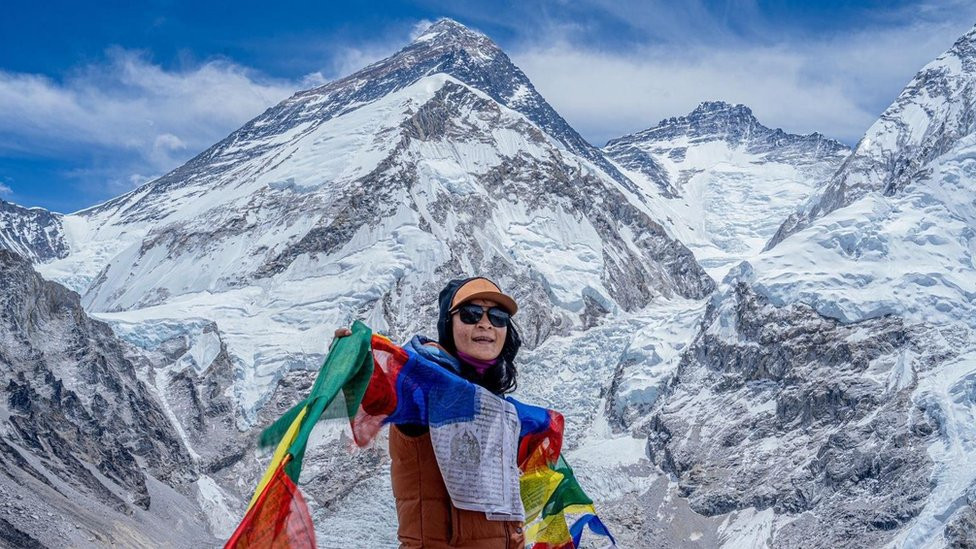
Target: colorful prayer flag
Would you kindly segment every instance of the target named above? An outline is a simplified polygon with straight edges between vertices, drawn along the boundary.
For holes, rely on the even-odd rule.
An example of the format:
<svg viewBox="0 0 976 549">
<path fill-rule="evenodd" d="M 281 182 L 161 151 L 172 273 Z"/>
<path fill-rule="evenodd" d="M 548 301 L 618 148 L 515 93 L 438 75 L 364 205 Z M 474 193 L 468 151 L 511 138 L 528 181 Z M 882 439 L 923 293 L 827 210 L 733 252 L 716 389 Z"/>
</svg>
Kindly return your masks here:
<svg viewBox="0 0 976 549">
<path fill-rule="evenodd" d="M 239 549 L 316 549 L 314 527 L 305 502 L 299 490 L 283 470 L 289 460 L 285 460 L 277 469 L 265 485 L 225 547 Z"/>
<path fill-rule="evenodd" d="M 227 548 L 314 547 L 314 533 L 305 504 L 296 486 L 310 431 L 341 390 L 354 439 L 361 447 L 369 443 L 386 423 L 405 423 L 429 426 L 438 464 L 455 507 L 485 512 L 492 520 L 525 520 L 527 543 L 537 549 L 571 549 L 579 545 L 584 528 L 614 543 L 613 537 L 597 516 L 591 499 L 586 496 L 561 453 L 564 419 L 558 412 L 522 403 L 511 397 L 501 398 L 457 375 L 450 366 L 454 357 L 432 354 L 427 347 L 414 344 L 403 349 L 382 336 L 372 334 L 366 325 L 356 321 L 351 336 L 336 339 L 308 397 L 285 414 L 261 434 L 261 445 L 277 445 L 272 460 L 254 495 L 244 520 L 229 542 Z M 580 515 L 570 527 L 567 523 L 566 514 Z"/>
</svg>

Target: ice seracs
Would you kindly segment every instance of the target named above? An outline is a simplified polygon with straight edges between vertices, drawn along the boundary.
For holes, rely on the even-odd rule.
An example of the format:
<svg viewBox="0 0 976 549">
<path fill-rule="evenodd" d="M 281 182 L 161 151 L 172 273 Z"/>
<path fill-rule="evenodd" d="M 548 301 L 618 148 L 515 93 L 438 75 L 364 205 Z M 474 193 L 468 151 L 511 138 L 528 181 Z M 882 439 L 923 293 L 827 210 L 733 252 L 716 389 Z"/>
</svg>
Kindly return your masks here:
<svg viewBox="0 0 976 549">
<path fill-rule="evenodd" d="M 520 356 L 519 397 L 566 413 L 566 453 L 624 546 L 691 544 L 715 546 L 961 545 L 974 542 L 969 525 L 976 522 L 976 480 L 973 468 L 976 366 L 974 249 L 976 149 L 972 135 L 971 32 L 919 75 L 861 142 L 851 161 L 846 147 L 819 134 L 799 136 L 764 127 L 746 106 L 714 102 L 598 149 L 588 145 L 540 96 L 525 76 L 487 36 L 442 19 L 400 52 L 345 78 L 293 95 L 179 168 L 115 200 L 50 221 L 16 209 L 17 224 L 0 225 L 0 247 L 28 246 L 39 272 L 78 291 L 87 309 L 128 343 L 126 387 L 144 387 L 161 430 L 195 492 L 167 497 L 185 508 L 194 496 L 215 535 L 225 538 L 240 517 L 265 458 L 253 448 L 254 433 L 306 393 L 334 329 L 358 318 L 397 339 L 433 331 L 437 290 L 453 275 L 484 274 L 514 292 L 522 308 L 516 320 L 527 342 Z M 349 455 L 342 423 L 322 422 L 316 431 L 302 481 L 325 544 L 375 546 L 396 543 L 383 445 Z M 822 204 L 825 195 L 843 199 L 789 229 L 790 237 L 760 254 L 785 216 L 800 204 Z M 138 499 L 160 486 L 125 469 L 124 496 Z M 5 416 L 25 417 L 22 382 L 15 379 Z M 49 333 L 85 342 L 61 320 Z M 29 380 L 43 389 L 58 385 L 43 375 Z M 48 292 L 77 304 L 64 288 Z M 123 411 L 123 421 L 149 421 Z"/>
<path fill-rule="evenodd" d="M 702 299 L 715 285 L 688 249 L 666 231 L 658 211 L 600 150 L 586 143 L 539 95 L 524 74 L 486 37 L 450 21 L 440 21 L 401 51 L 350 76 L 286 99 L 171 173 L 108 202 L 65 217 L 68 257 L 37 265 L 44 275 L 79 289 L 86 307 L 160 364 L 146 369 L 145 378 L 178 426 L 177 432 L 207 478 L 201 482 L 214 531 L 224 532 L 227 517 L 242 511 L 251 479 L 259 473 L 249 447 L 232 452 L 233 433 L 201 438 L 201 417 L 211 417 L 218 431 L 257 428 L 283 403 L 295 400 L 320 363 L 334 329 L 358 318 L 400 340 L 414 333 L 433 333 L 437 292 L 448 279 L 467 273 L 482 274 L 513 290 L 523 308 L 518 320 L 528 349 L 666 299 Z M 333 476 L 329 483 L 347 482 L 340 491 L 310 489 L 310 497 L 334 498 L 369 475 L 382 474 L 383 461 L 376 458 L 346 476 Z M 330 435 L 321 440 L 320 455 L 346 459 L 344 445 Z M 171 343 L 159 348 L 160 333 Z"/>
</svg>

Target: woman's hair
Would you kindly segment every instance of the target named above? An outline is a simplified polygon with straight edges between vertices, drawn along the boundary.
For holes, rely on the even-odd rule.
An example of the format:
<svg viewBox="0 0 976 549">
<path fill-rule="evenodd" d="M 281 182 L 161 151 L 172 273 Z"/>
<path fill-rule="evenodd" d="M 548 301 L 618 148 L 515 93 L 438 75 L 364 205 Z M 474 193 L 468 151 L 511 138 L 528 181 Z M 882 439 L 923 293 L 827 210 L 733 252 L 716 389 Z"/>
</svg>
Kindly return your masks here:
<svg viewBox="0 0 976 549">
<path fill-rule="evenodd" d="M 500 362 L 486 371 L 483 376 L 479 376 L 474 368 L 463 361 L 459 361 L 461 365 L 461 375 L 467 379 L 472 380 L 493 393 L 500 395 L 514 391 L 517 385 L 517 371 L 514 361 L 522 342 L 513 320 L 510 318 L 508 322 L 505 341 L 499 356 Z M 437 324 L 439 344 L 452 355 L 457 356 L 457 351 L 453 336 L 452 319 L 450 307 L 455 294 L 460 287 L 472 279 L 452 279 L 440 293 L 439 298 L 439 315 Z"/>
</svg>

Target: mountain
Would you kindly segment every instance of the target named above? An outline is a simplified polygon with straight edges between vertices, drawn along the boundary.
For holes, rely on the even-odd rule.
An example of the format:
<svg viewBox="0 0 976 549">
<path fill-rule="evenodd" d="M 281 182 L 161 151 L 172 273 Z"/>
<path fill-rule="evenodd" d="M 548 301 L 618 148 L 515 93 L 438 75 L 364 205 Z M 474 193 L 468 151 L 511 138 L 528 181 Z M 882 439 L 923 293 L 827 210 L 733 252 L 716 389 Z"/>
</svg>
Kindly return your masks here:
<svg viewBox="0 0 976 549">
<path fill-rule="evenodd" d="M 205 517 L 195 512 L 192 464 L 173 425 L 139 376 L 129 357 L 129 347 L 117 338 L 108 326 L 85 315 L 78 295 L 56 283 L 42 280 L 27 260 L 5 249 L 0 252 L 0 417 L 0 460 L 3 464 L 0 489 L 4 504 L 0 509 L 0 545 L 20 547 L 52 547 L 120 544 L 132 547 L 165 538 L 175 545 L 211 542 Z M 171 524 L 178 520 L 182 526 L 179 533 L 172 532 Z"/>
<path fill-rule="evenodd" d="M 699 528 L 717 544 L 823 547 L 849 546 L 966 547 L 976 542 L 976 472 L 971 466 L 976 440 L 976 399 L 972 398 L 976 375 L 976 208 L 976 143 L 967 87 L 954 80 L 936 81 L 969 62 L 955 62 L 974 35 L 972 31 L 935 62 L 925 67 L 867 134 L 820 198 L 844 188 L 842 205 L 807 219 L 807 225 L 769 249 L 732 268 L 708 303 L 701 325 L 665 388 L 646 413 L 625 421 L 627 427 L 647 434 L 650 459 L 675 480 L 663 499 L 682 497 L 697 516 L 713 517 Z M 880 128 L 896 128 L 880 157 L 866 156 Z M 666 510 L 663 521 L 681 519 L 679 511 Z M 873 157 L 871 171 L 851 171 Z M 947 102 L 934 105 L 935 92 L 946 93 Z"/>
<path fill-rule="evenodd" d="M 0 483 L 5 499 L 15 492 L 32 505 L 0 515 L 0 537 L 11 544 L 79 545 L 131 541 L 94 517 L 119 517 L 124 535 L 146 532 L 136 543 L 207 544 L 197 512 L 219 540 L 235 528 L 268 455 L 254 447 L 256 432 L 307 392 L 334 329 L 358 318 L 399 340 L 433 330 L 435 295 L 446 280 L 464 273 L 486 274 L 514 292 L 523 309 L 516 318 L 528 343 L 519 354 L 519 398 L 559 409 L 566 415 L 565 454 L 622 546 L 826 547 L 847 546 L 972 546 L 976 513 L 976 473 L 970 465 L 976 445 L 976 266 L 973 228 L 976 224 L 976 138 L 961 121 L 941 152 L 920 154 L 911 140 L 892 145 L 891 158 L 919 158 L 912 174 L 881 170 L 864 184 L 898 180 L 891 193 L 865 192 L 764 252 L 759 249 L 796 204 L 816 202 L 851 161 L 846 148 L 819 135 L 797 136 L 764 127 L 744 106 L 712 103 L 596 150 L 582 141 L 488 37 L 443 19 L 398 53 L 343 79 L 294 95 L 169 174 L 105 204 L 58 218 L 66 256 L 30 255 L 35 265 L 4 251 L 3 338 L 11 334 L 7 407 L 0 404 L 0 439 L 18 451 L 0 454 L 17 479 Z M 314 514 L 320 547 L 395 546 L 395 518 L 384 442 L 350 455 L 346 423 L 326 420 L 314 432 L 300 484 Z M 27 491 L 43 484 L 28 467 L 88 498 L 64 512 L 63 528 L 85 524 L 84 536 L 38 532 L 36 514 L 65 496 Z M 906 136 L 929 132 L 930 118 L 904 118 Z M 56 434 L 65 438 L 75 460 L 51 454 Z M 17 241 L 33 243 L 28 223 L 17 223 Z M 34 436 L 43 442 L 22 452 L 15 447 Z M 177 533 L 158 529 L 166 523 L 188 525 Z M 65 426 L 88 437 L 65 437 Z"/>
<path fill-rule="evenodd" d="M 7 249 L 35 262 L 43 262 L 67 257 L 68 251 L 63 235 L 62 215 L 50 212 L 42 208 L 26 208 L 0 200 L 0 249 Z"/>
<path fill-rule="evenodd" d="M 470 273 L 489 276 L 514 293 L 521 306 L 518 321 L 528 352 L 658 304 L 698 302 L 716 287 L 688 249 L 668 233 L 652 203 L 600 150 L 585 143 L 536 91 L 525 76 L 490 39 L 449 20 L 441 20 L 399 52 L 352 75 L 286 99 L 174 171 L 115 200 L 63 217 L 67 257 L 36 264 L 40 273 L 81 293 L 83 307 L 141 352 L 136 368 L 175 426 L 197 475 L 198 503 L 206 509 L 213 533 L 225 537 L 235 525 L 259 473 L 262 454 L 253 447 L 254 431 L 294 402 L 310 383 L 336 328 L 359 318 L 400 341 L 415 333 L 433 333 L 436 296 L 447 280 Z M 388 462 L 381 444 L 350 459 L 340 425 L 328 424 L 309 453 L 307 493 L 333 532 L 364 528 L 363 517 L 346 514 L 358 489 L 366 502 L 390 499 L 382 484 Z M 581 428 L 598 419 L 599 407 L 590 406 L 580 414 Z M 392 529 L 379 529 L 365 543 L 388 543 Z M 587 391 L 602 391 L 602 376 L 587 381 Z M 567 394 L 582 394 L 583 388 L 567 377 Z"/>
<path fill-rule="evenodd" d="M 521 319 L 528 344 L 593 323 L 611 311 L 642 308 L 656 297 L 704 297 L 715 287 L 687 248 L 666 233 L 648 204 L 629 189 L 599 150 L 586 145 L 533 89 L 525 77 L 489 39 L 451 21 L 441 21 L 399 53 L 334 83 L 294 95 L 173 172 L 126 195 L 74 215 L 66 237 L 73 251 L 67 258 L 39 266 L 43 273 L 80 291 L 86 308 L 116 322 L 189 317 L 216 319 L 239 373 L 238 397 L 251 418 L 284 371 L 307 367 L 305 353 L 319 353 L 333 328 L 359 316 L 396 335 L 430 330 L 436 293 L 449 277 L 478 271 L 513 289 L 528 313 Z"/>
<path fill-rule="evenodd" d="M 922 175 L 928 163 L 950 150 L 958 140 L 976 130 L 976 27 L 958 39 L 950 49 L 923 68 L 863 136 L 854 152 L 831 179 L 828 185 L 805 205 L 786 219 L 766 247 L 770 249 L 790 235 L 806 227 L 814 220 L 852 203 L 871 192 L 880 192 L 887 195 L 897 194 L 912 180 Z"/>
<path fill-rule="evenodd" d="M 759 252 L 785 217 L 821 188 L 850 152 L 849 147 L 816 133 L 802 136 L 766 127 L 759 122 L 748 107 L 720 102 L 704 102 L 688 115 L 664 120 L 652 128 L 609 141 L 603 150 L 631 178 L 640 186 L 657 211 L 666 213 L 665 225 L 673 236 L 689 247 L 710 275 L 720 280 L 733 265 Z"/>
</svg>

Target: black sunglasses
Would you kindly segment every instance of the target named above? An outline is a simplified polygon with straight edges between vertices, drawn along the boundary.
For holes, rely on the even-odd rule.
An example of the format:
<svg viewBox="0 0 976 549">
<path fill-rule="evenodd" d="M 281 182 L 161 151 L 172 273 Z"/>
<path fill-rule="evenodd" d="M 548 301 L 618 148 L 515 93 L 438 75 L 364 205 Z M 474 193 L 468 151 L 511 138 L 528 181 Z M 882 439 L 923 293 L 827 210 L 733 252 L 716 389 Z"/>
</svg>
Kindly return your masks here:
<svg viewBox="0 0 976 549">
<path fill-rule="evenodd" d="M 498 307 L 487 308 L 474 304 L 465 304 L 454 310 L 459 314 L 460 321 L 466 324 L 473 325 L 478 323 L 481 319 L 484 313 L 487 312 L 488 318 L 492 326 L 500 328 L 507 326 L 511 315 L 506 311 Z"/>
</svg>

